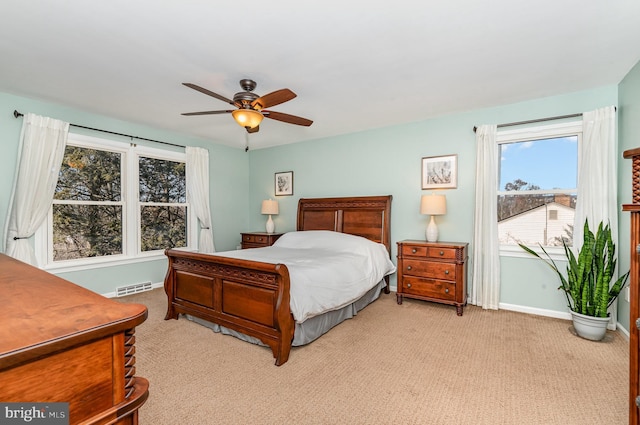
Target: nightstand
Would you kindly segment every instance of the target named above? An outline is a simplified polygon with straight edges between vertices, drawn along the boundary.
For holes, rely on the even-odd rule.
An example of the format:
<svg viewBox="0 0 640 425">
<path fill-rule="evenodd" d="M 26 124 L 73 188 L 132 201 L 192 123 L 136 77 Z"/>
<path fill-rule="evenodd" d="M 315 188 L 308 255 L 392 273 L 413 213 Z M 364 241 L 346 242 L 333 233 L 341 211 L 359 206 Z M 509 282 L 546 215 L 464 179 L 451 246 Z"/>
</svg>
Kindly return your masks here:
<svg viewBox="0 0 640 425">
<path fill-rule="evenodd" d="M 456 307 L 457 315 L 462 316 L 463 312 L 463 307 L 466 303 L 467 253 L 468 243 L 429 242 L 414 240 L 405 240 L 397 243 L 397 303 L 401 305 L 404 297 L 452 305 Z"/>
<path fill-rule="evenodd" d="M 277 233 L 255 232 L 250 232 L 246 233 L 241 233 L 241 237 L 242 243 L 241 245 L 242 249 L 253 248 L 267 247 L 272 245 L 283 233 Z"/>
</svg>

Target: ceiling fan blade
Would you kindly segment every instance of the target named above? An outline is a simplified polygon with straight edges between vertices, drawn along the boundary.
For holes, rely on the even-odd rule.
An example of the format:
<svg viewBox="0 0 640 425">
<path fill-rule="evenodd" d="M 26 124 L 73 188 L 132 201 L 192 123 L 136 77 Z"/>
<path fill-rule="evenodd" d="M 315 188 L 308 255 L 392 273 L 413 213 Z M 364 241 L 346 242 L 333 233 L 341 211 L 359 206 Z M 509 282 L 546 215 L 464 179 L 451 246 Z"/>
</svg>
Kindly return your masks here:
<svg viewBox="0 0 640 425">
<path fill-rule="evenodd" d="M 205 111 L 197 112 L 183 113 L 180 115 L 186 116 L 207 115 L 222 114 L 227 113 L 231 113 L 234 111 L 232 110 L 219 110 L 215 111 Z"/>
<path fill-rule="evenodd" d="M 295 93 L 290 90 L 285 88 L 270 93 L 260 97 L 252 102 L 252 107 L 253 107 L 259 110 L 277 105 L 285 102 L 291 100 L 297 96 Z"/>
<path fill-rule="evenodd" d="M 257 126 L 253 128 L 246 128 L 247 132 L 247 133 L 252 134 L 250 133 L 255 133 L 259 131 L 259 126 Z"/>
<path fill-rule="evenodd" d="M 264 111 L 263 109 L 262 113 L 264 117 L 280 121 L 291 124 L 299 125 L 304 126 L 310 126 L 313 122 L 312 120 L 284 113 L 272 111 Z"/>
<path fill-rule="evenodd" d="M 226 103 L 228 103 L 235 106 L 239 106 L 233 101 L 223 96 L 213 92 L 209 90 L 194 84 L 190 83 L 183 83 L 183 85 L 198 91 L 202 93 L 218 99 Z"/>
</svg>

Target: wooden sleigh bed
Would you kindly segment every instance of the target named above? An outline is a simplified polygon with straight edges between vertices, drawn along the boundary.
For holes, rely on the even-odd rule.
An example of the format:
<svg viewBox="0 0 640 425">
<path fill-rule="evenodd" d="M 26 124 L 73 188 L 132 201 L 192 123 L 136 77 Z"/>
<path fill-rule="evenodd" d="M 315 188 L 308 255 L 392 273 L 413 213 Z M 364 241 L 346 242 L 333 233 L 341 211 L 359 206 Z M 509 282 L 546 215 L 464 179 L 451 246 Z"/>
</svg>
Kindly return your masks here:
<svg viewBox="0 0 640 425">
<path fill-rule="evenodd" d="M 164 284 L 168 300 L 168 306 L 165 320 L 178 318 L 181 313 L 213 323 L 259 340 L 271 348 L 277 366 L 282 365 L 288 360 L 294 335 L 295 321 L 290 309 L 290 276 L 287 266 L 228 257 L 169 249 L 164 252 L 168 258 L 168 269 Z M 300 199 L 298 204 L 297 231 L 328 230 L 360 236 L 384 245 L 390 254 L 390 224 L 391 196 L 369 196 L 363 197 L 319 198 Z M 384 293 L 389 293 L 389 275 L 384 277 Z"/>
</svg>

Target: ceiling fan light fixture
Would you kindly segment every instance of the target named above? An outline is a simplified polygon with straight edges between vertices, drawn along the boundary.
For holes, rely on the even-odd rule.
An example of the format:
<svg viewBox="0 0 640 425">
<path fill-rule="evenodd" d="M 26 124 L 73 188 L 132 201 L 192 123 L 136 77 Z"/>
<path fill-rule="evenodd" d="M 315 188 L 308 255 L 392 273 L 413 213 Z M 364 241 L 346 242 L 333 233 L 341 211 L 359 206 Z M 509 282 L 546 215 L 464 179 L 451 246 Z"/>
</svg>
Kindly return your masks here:
<svg viewBox="0 0 640 425">
<path fill-rule="evenodd" d="M 258 126 L 261 122 L 264 116 L 259 112 L 255 110 L 249 109 L 237 109 L 232 112 L 232 116 L 238 124 L 244 128 L 254 128 Z"/>
</svg>

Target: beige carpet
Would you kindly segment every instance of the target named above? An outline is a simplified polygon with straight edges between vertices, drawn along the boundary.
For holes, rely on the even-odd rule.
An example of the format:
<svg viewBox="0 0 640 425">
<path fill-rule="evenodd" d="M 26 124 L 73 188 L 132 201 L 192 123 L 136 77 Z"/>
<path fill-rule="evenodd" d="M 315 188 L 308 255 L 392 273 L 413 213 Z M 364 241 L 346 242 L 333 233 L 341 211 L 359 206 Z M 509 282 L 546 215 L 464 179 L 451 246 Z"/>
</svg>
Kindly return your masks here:
<svg viewBox="0 0 640 425">
<path fill-rule="evenodd" d="M 165 321 L 166 299 L 162 288 L 119 299 L 123 302 L 138 302 L 149 306 L 149 319 L 137 329 L 137 374 L 150 380 L 150 397 L 140 411 L 141 425 L 210 424 L 581 424 L 628 424 L 628 343 L 622 334 L 610 332 L 603 342 L 591 342 L 573 335 L 570 322 L 505 311 L 486 311 L 473 306 L 466 307 L 462 317 L 457 316 L 453 307 L 411 300 L 397 306 L 394 294 L 384 295 L 354 318 L 343 323 L 308 346 L 293 348 L 288 363 L 276 368 L 270 349 L 250 344 L 229 336 L 224 336 L 184 319 Z"/>
</svg>

